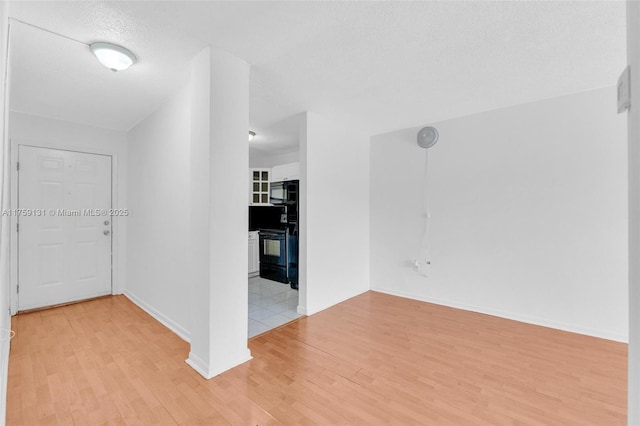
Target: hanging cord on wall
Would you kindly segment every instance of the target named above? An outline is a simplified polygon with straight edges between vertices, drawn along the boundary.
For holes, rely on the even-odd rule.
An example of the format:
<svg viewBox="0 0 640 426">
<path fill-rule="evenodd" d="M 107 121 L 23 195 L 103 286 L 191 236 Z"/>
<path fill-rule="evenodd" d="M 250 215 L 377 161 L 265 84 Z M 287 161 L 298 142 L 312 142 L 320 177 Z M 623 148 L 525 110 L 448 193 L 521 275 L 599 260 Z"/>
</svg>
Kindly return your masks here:
<svg viewBox="0 0 640 426">
<path fill-rule="evenodd" d="M 422 237 L 420 246 L 417 257 L 414 261 L 414 270 L 423 276 L 428 277 L 427 272 L 431 264 L 431 260 L 429 248 L 429 232 L 431 213 L 430 215 L 429 200 L 429 187 L 428 164 L 428 150 L 425 150 L 425 163 L 423 185 L 423 211 L 422 215 L 424 222 Z"/>
<path fill-rule="evenodd" d="M 424 127 L 417 133 L 417 145 L 425 149 L 425 158 L 424 177 L 423 182 L 424 186 L 423 203 L 423 211 L 422 215 L 424 220 L 424 225 L 421 243 L 418 253 L 417 258 L 413 260 L 414 270 L 423 276 L 428 277 L 427 273 L 431 265 L 431 260 L 429 246 L 430 211 L 429 206 L 429 187 L 428 164 L 428 150 L 437 143 L 439 136 L 438 130 L 434 127 Z"/>
</svg>

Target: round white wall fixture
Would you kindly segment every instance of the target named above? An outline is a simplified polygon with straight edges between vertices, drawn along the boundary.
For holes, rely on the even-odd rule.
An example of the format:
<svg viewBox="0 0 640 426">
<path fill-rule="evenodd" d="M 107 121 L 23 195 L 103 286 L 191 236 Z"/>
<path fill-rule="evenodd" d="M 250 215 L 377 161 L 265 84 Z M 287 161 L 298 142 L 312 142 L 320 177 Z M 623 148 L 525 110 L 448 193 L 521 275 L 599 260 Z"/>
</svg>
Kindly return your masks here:
<svg viewBox="0 0 640 426">
<path fill-rule="evenodd" d="M 434 127 L 423 127 L 418 133 L 417 138 L 417 142 L 419 146 L 426 149 L 431 147 L 435 145 L 438 139 L 439 135 L 438 130 Z"/>
</svg>

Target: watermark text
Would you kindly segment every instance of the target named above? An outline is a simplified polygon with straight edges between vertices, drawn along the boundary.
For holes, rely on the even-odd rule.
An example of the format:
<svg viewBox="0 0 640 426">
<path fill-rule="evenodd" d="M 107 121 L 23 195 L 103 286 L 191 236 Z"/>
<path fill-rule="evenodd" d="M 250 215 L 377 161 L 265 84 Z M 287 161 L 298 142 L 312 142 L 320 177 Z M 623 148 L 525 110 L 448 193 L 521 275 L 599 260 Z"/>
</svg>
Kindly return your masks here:
<svg viewBox="0 0 640 426">
<path fill-rule="evenodd" d="M 129 209 L 124 209 L 48 209 L 4 209 L 0 212 L 2 216 L 25 217 L 42 217 L 46 216 L 53 217 L 85 217 L 118 216 L 129 216 Z"/>
</svg>

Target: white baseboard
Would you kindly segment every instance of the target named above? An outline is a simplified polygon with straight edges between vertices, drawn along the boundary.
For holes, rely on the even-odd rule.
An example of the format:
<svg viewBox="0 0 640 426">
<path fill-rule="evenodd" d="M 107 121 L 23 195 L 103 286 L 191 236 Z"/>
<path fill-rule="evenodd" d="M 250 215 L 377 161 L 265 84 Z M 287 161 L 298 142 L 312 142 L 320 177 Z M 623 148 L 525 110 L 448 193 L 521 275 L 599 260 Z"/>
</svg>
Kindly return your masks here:
<svg viewBox="0 0 640 426">
<path fill-rule="evenodd" d="M 214 369 L 210 369 L 211 377 L 214 377 L 227 371 L 237 366 L 249 361 L 253 359 L 251 353 L 249 349 L 245 347 L 245 348 L 240 351 L 233 359 L 229 359 L 225 364 L 216 365 Z"/>
<path fill-rule="evenodd" d="M 240 356 L 233 360 L 228 361 L 225 365 L 211 366 L 201 358 L 192 352 L 189 353 L 189 358 L 184 361 L 203 377 L 208 380 L 239 365 L 251 360 L 252 357 L 248 347 Z"/>
<path fill-rule="evenodd" d="M 123 294 L 135 304 L 177 335 L 187 342 L 190 342 L 190 332 L 165 315 L 149 305 L 141 299 L 126 289 Z"/>
<path fill-rule="evenodd" d="M 205 362 L 199 357 L 192 352 L 189 352 L 189 357 L 184 361 L 203 377 L 206 379 L 209 379 L 214 376 L 210 376 L 208 370 L 207 363 Z"/>
<path fill-rule="evenodd" d="M 482 307 L 435 298 L 430 298 L 401 291 L 394 290 L 386 288 L 373 288 L 370 290 L 396 296 L 450 307 L 494 316 L 526 323 L 590 336 L 624 343 L 628 343 L 628 338 L 606 330 L 594 329 L 578 326 L 574 324 L 569 324 L 532 316 Z"/>
</svg>

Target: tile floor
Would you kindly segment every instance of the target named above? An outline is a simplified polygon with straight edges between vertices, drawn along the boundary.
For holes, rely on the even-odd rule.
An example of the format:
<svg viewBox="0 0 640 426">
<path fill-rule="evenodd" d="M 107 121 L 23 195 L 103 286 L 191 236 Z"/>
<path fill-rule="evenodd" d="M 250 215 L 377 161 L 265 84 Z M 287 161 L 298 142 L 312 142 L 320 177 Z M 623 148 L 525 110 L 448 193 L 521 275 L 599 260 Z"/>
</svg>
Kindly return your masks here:
<svg viewBox="0 0 640 426">
<path fill-rule="evenodd" d="M 289 285 L 269 280 L 259 277 L 249 278 L 248 285 L 249 285 L 248 308 L 249 314 L 248 332 L 248 336 L 251 337 L 277 327 L 294 319 L 303 316 L 296 312 L 298 301 L 298 291 L 292 289 Z"/>
</svg>

